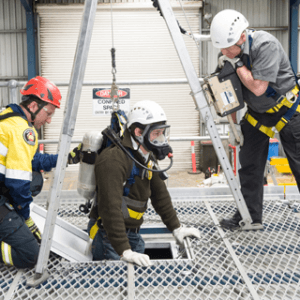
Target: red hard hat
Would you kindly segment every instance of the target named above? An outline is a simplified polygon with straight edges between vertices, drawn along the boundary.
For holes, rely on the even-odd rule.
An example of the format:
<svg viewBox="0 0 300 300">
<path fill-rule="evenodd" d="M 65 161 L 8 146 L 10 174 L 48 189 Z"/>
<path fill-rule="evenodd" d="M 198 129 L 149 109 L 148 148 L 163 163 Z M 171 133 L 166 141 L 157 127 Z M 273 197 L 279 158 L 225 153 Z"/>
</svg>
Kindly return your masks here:
<svg viewBox="0 0 300 300">
<path fill-rule="evenodd" d="M 41 100 L 49 103 L 57 107 L 58 108 L 60 108 L 61 96 L 61 95 L 60 91 L 56 85 L 49 80 L 43 77 L 39 76 L 38 76 L 29 80 L 23 87 L 20 91 L 22 95 L 33 95 L 37 97 Z"/>
</svg>

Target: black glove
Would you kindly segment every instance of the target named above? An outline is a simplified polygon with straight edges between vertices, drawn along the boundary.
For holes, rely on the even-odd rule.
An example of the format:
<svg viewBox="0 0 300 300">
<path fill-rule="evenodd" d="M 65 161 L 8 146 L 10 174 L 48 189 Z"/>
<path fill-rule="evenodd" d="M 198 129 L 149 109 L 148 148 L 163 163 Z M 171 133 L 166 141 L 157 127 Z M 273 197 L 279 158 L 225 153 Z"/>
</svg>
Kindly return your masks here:
<svg viewBox="0 0 300 300">
<path fill-rule="evenodd" d="M 41 191 L 43 187 L 44 180 L 42 174 L 40 172 L 34 171 L 32 173 L 32 181 L 30 183 L 30 190 L 32 194 L 32 197 L 34 197 L 38 195 Z"/>
<path fill-rule="evenodd" d="M 80 162 L 81 155 L 82 143 L 81 143 L 71 151 L 68 156 L 68 164 L 76 164 Z"/>
<path fill-rule="evenodd" d="M 34 222 L 30 216 L 25 222 L 28 227 L 33 234 L 36 239 L 39 242 L 37 243 L 41 243 L 41 233 L 39 229 Z"/>
</svg>

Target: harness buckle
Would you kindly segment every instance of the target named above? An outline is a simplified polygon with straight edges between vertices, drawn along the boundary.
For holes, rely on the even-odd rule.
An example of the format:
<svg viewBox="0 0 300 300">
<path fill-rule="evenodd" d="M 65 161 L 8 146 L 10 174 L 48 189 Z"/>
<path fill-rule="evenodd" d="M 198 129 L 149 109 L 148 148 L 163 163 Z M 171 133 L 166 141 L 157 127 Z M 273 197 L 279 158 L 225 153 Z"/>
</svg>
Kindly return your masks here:
<svg viewBox="0 0 300 300">
<path fill-rule="evenodd" d="M 296 95 L 290 91 L 286 93 L 286 98 L 289 102 L 293 104 L 295 103 L 297 99 L 297 95 Z"/>
<path fill-rule="evenodd" d="M 285 98 L 284 94 L 283 96 L 282 94 L 276 101 L 277 104 L 280 104 Z"/>
</svg>

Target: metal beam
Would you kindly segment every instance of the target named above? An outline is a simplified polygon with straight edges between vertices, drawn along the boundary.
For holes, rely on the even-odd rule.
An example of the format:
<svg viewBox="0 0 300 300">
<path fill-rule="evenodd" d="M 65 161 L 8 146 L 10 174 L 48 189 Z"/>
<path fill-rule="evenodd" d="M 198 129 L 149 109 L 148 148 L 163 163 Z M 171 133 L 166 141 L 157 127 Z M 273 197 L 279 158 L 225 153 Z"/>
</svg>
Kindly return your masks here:
<svg viewBox="0 0 300 300">
<path fill-rule="evenodd" d="M 176 50 L 192 91 L 194 101 L 202 116 L 203 120 L 205 120 L 207 129 L 211 138 L 214 148 L 226 177 L 236 203 L 238 209 L 243 219 L 240 223 L 243 230 L 250 229 L 254 229 L 252 225 L 252 220 L 239 186 L 233 172 L 232 167 L 227 157 L 224 147 L 220 138 L 209 107 L 208 106 L 204 93 L 200 84 L 195 70 L 182 36 L 179 29 L 178 24 L 169 1 L 163 0 L 158 0 L 159 4 L 161 10 L 167 25 Z"/>
<path fill-rule="evenodd" d="M 21 4 L 22 4 L 26 11 L 27 12 L 32 12 L 33 4 L 33 0 L 20 0 Z"/>
<path fill-rule="evenodd" d="M 0 34 L 4 34 L 9 33 L 7 34 L 16 33 L 25 33 L 26 31 L 26 29 L 1 29 L 0 32 Z"/>
<path fill-rule="evenodd" d="M 26 11 L 26 16 L 27 36 L 27 53 L 28 73 L 28 79 L 30 79 L 36 76 L 36 51 L 35 42 L 34 21 L 34 14 L 35 13 Z"/>
<path fill-rule="evenodd" d="M 289 13 L 290 13 L 289 23 L 290 31 L 289 35 L 290 41 L 290 48 L 289 52 L 290 60 L 292 67 L 295 73 L 297 74 L 298 70 L 298 22 L 299 8 L 300 0 L 290 0 L 290 9 Z"/>
<path fill-rule="evenodd" d="M 33 11 L 33 1 L 31 0 L 20 0 L 26 12 L 26 18 L 27 40 L 27 53 L 28 75 L 28 79 L 30 79 L 36 76 L 36 57 L 35 36 L 35 32 L 34 17 L 35 15 Z"/>
<path fill-rule="evenodd" d="M 183 79 L 156 79 L 138 80 L 140 79 L 134 80 L 136 79 L 130 80 L 118 80 L 118 84 L 121 85 L 140 85 L 171 84 L 184 84 L 188 83 L 187 79 L 185 78 L 181 78 Z M 91 86 L 106 85 L 111 86 L 111 80 L 106 80 L 108 81 L 86 81 L 81 84 L 84 86 Z M 70 82 L 53 82 L 58 86 L 69 86 Z M 18 81 L 17 84 L 18 87 L 22 87 L 27 82 L 25 81 Z M 0 87 L 4 87 L 8 86 L 8 82 L 0 82 Z M 15 76 L 4 78 L 6 77 L 0 77 L 0 79 L 19 79 Z M 200 83 L 204 83 L 204 82 L 203 78 L 198 78 Z"/>
<path fill-rule="evenodd" d="M 300 0 L 290 0 L 290 5 L 293 6 L 300 5 Z"/>
<path fill-rule="evenodd" d="M 54 231 L 54 227 L 60 202 L 60 196 L 66 167 L 68 151 L 70 147 L 75 126 L 85 70 L 91 39 L 97 7 L 97 0 L 85 1 L 79 36 L 74 61 L 71 77 L 64 114 L 64 121 L 60 136 L 60 141 L 58 147 L 59 150 L 56 168 L 52 178 L 52 186 L 47 200 L 48 210 L 37 264 L 36 268 L 36 272 L 33 284 L 38 284 L 40 279 L 43 278 L 43 273 L 47 265 Z"/>
</svg>

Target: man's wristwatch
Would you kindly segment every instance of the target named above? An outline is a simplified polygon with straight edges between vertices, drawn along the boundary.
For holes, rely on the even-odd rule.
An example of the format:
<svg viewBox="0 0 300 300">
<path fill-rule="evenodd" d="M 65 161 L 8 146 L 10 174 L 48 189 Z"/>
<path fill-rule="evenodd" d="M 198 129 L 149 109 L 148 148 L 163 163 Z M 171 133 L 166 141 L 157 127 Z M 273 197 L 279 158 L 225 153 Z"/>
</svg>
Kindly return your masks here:
<svg viewBox="0 0 300 300">
<path fill-rule="evenodd" d="M 236 69 L 244 66 L 244 65 L 243 61 L 239 59 L 235 64 L 235 67 Z"/>
</svg>

